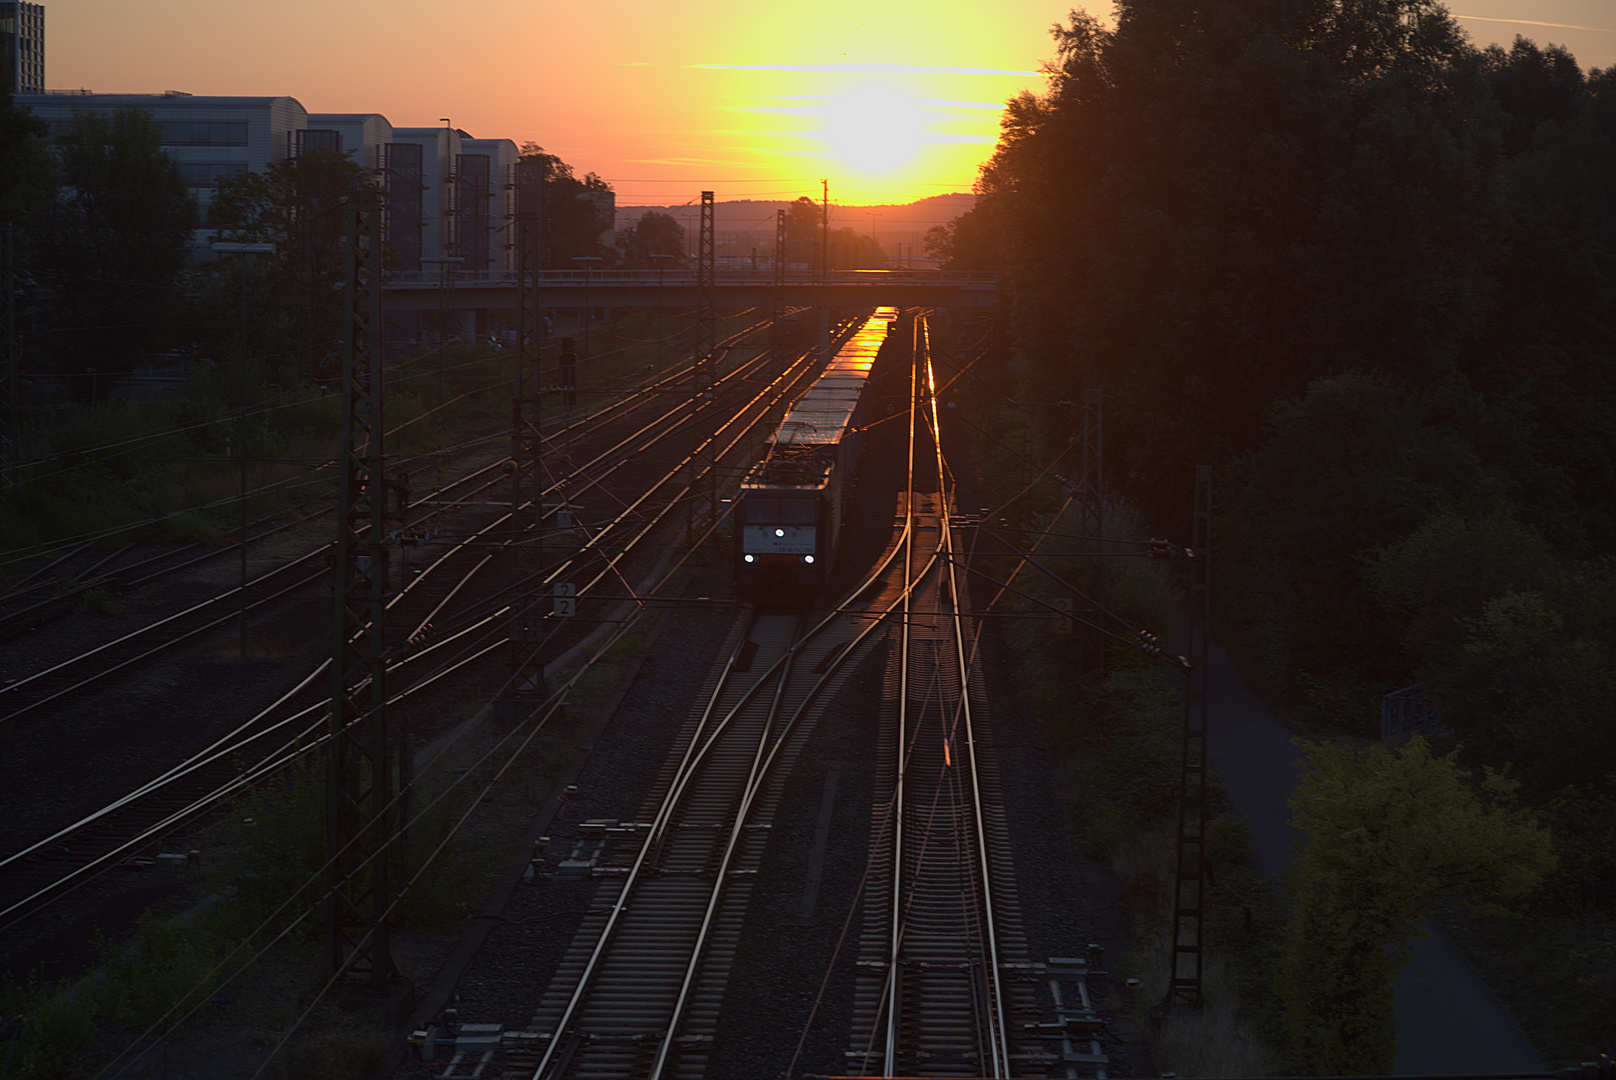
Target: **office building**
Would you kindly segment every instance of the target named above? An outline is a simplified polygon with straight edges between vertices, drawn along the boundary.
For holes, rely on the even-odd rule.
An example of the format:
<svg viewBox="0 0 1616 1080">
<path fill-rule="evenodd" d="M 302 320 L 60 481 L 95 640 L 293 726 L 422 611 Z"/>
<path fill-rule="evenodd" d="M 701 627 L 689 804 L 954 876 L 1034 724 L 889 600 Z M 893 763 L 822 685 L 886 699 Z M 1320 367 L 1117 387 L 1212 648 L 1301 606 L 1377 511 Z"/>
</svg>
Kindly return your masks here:
<svg viewBox="0 0 1616 1080">
<path fill-rule="evenodd" d="M 12 94 L 35 94 L 44 92 L 45 79 L 44 8 L 40 3 L 0 1 L 0 33 Z"/>
<path fill-rule="evenodd" d="M 53 134 L 72 122 L 78 113 L 109 112 L 132 105 L 148 112 L 162 130 L 162 146 L 179 164 L 182 176 L 198 200 L 203 220 L 212 200 L 219 176 L 264 170 L 270 163 L 287 158 L 307 125 L 307 112 L 296 99 L 289 97 L 208 97 L 172 91 L 161 94 L 101 94 L 78 92 L 54 92 L 37 95 L 19 95 L 16 101 L 47 122 Z M 211 258 L 212 229 L 197 229 L 193 243 L 193 258 Z"/>
<path fill-rule="evenodd" d="M 504 276 L 515 271 L 514 236 L 510 228 L 516 209 L 516 168 L 519 152 L 514 141 L 507 139 L 466 139 L 462 140 L 456 172 L 457 208 L 456 252 L 462 259 L 461 272 L 481 276 Z"/>
</svg>

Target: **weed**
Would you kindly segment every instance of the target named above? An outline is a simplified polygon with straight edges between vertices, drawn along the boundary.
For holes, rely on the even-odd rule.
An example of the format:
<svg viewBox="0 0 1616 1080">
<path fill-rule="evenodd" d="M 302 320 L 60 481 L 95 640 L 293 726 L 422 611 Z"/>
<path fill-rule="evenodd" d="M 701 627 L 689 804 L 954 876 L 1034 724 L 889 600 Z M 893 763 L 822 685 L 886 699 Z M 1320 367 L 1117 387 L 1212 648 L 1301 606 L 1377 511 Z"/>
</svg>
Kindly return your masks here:
<svg viewBox="0 0 1616 1080">
<path fill-rule="evenodd" d="M 217 981 L 211 975 L 222 952 L 218 938 L 206 921 L 200 919 L 156 918 L 147 913 L 140 918 L 133 943 L 119 946 L 103 938 L 97 941 L 101 967 L 85 986 L 97 1017 L 131 1030 L 142 1030 L 168 1014 L 182 1015 L 214 993 Z"/>
<path fill-rule="evenodd" d="M 106 589 L 94 588 L 85 591 L 77 608 L 78 614 L 111 617 L 122 614 L 122 606 L 119 600 Z"/>
<path fill-rule="evenodd" d="M 71 1066 L 89 1052 L 95 1041 L 96 1030 L 90 1004 L 81 997 L 68 994 L 65 986 L 42 983 L 34 972 L 20 985 L 8 972 L 0 982 L 0 1015 L 17 1025 L 11 1036 L 0 1045 L 0 1074 L 11 1080 L 27 1080 L 65 1076 Z"/>
<path fill-rule="evenodd" d="M 162 524 L 162 539 L 177 543 L 201 543 L 211 545 L 219 543 L 220 537 L 220 529 L 201 514 L 192 512 L 175 515 Z"/>
</svg>

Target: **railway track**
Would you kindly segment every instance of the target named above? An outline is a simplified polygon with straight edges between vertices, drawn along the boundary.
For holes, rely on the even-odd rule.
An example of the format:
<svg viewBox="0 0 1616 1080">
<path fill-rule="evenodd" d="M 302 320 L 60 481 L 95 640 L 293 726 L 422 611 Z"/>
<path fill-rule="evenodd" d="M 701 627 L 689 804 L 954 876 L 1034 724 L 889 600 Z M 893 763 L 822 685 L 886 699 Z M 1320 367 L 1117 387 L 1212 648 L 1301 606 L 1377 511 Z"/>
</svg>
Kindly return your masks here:
<svg viewBox="0 0 1616 1080">
<path fill-rule="evenodd" d="M 32 716 L 113 674 L 152 659 L 162 650 L 221 627 L 240 614 L 244 591 L 238 584 L 201 593 L 189 588 L 182 603 L 161 602 L 139 628 L 0 684 L 0 724 Z M 608 484 L 615 484 L 616 498 L 636 484 L 632 459 L 659 440 L 680 437 L 691 417 L 677 405 L 669 406 L 662 396 L 683 377 L 678 372 L 648 387 L 638 388 L 590 412 L 554 418 L 549 439 L 591 456 L 576 472 L 563 475 L 544 495 L 554 499 L 567 486 L 570 498 Z M 395 530 L 403 543 L 428 543 L 447 533 L 471 533 L 485 524 L 507 481 L 503 456 L 481 464 L 408 503 Z M 7 595 L 24 601 L 53 581 L 74 596 L 93 586 L 121 587 L 130 592 L 239 549 L 234 546 L 164 564 L 164 555 L 146 555 L 114 572 L 105 566 L 129 549 L 99 558 L 65 585 L 47 564 Z M 299 586 L 313 585 L 323 574 L 324 543 L 249 579 L 245 591 L 248 611 L 285 596 L 285 576 L 297 567 L 315 567 L 297 580 Z M 730 393 L 762 378 L 774 357 L 761 354 L 723 374 L 714 392 Z M 259 540 L 329 512 L 324 508 L 262 530 Z M 46 604 L 59 611 L 61 597 L 32 600 L 15 614 Z M 762 324 L 745 329 L 739 337 L 762 333 Z M 796 370 L 806 364 L 799 356 Z"/>
<path fill-rule="evenodd" d="M 868 874 L 848 1068 L 855 1075 L 891 1076 L 918 1073 L 940 1076 L 1007 1077 L 1015 1074 L 1013 1060 L 1034 1049 L 1017 1043 L 1015 1017 L 1036 1014 L 1039 1005 L 1031 987 L 1014 976 L 1029 971 L 1026 943 L 1020 929 L 1010 844 L 990 751 L 977 728 L 985 723 L 985 696 L 975 655 L 974 629 L 954 604 L 963 584 L 956 581 L 950 481 L 942 453 L 924 321 L 916 321 L 909 489 L 901 509 L 904 536 L 901 569 L 886 585 L 899 614 L 884 694 Z"/>
<path fill-rule="evenodd" d="M 938 1075 L 1006 1076 L 1023 1047 L 1013 1039 L 1010 1015 L 1037 1011 L 1036 993 L 1008 972 L 1031 973 L 1016 922 L 1007 838 L 989 763 L 979 755 L 961 704 L 982 698 L 953 608 L 948 513 L 938 491 L 914 492 L 916 469 L 888 557 L 847 602 L 809 627 L 801 613 L 754 610 L 738 622 L 717 668 L 636 821 L 585 821 L 577 847 L 556 873 L 597 877 L 598 893 L 509 1065 L 536 1080 L 701 1077 L 718 1027 L 720 1002 L 781 790 L 793 761 L 851 664 L 892 628 L 900 642 L 886 695 L 892 705 L 880 739 L 887 783 L 873 813 L 876 855 L 860 905 L 866 913 L 849 1069 L 863 1075 L 899 1075 L 898 1069 L 942 1067 Z M 933 433 L 918 431 L 910 439 L 935 448 Z"/>
<path fill-rule="evenodd" d="M 895 639 L 878 744 L 882 781 L 872 813 L 873 861 L 861 903 L 863 918 L 846 1072 L 857 1075 L 1042 1076 L 1062 1060 L 1049 1025 L 1036 1025 L 1042 979 L 1059 995 L 1062 977 L 1078 983 L 1079 1012 L 1089 1016 L 1086 986 L 1070 969 L 1030 963 L 1020 931 L 1008 842 L 991 754 L 976 732 L 984 703 L 971 628 L 954 606 L 948 476 L 935 439 L 936 411 L 921 367 L 912 412 L 931 419 L 911 436 L 911 479 L 888 560 L 839 607 L 810 627 L 797 612 L 753 611 L 738 624 L 653 792 L 634 819 L 586 821 L 581 841 L 557 873 L 595 878 L 597 897 L 503 1074 L 539 1077 L 701 1077 L 720 1026 L 719 1010 L 787 773 L 849 667 L 888 633 Z M 396 699 L 487 657 L 505 643 L 511 588 L 544 588 L 561 579 L 580 585 L 580 612 L 622 602 L 634 560 L 678 530 L 678 519 L 697 495 L 705 502 L 722 469 L 794 385 L 789 371 L 712 410 L 737 415 L 698 438 L 662 419 L 610 435 L 576 429 L 563 444 L 575 461 L 543 498 L 567 504 L 574 542 L 553 543 L 538 580 L 498 586 L 506 518 L 492 487 L 459 500 L 463 515 L 452 529 L 440 526 L 416 549 L 389 615 L 389 637 L 411 643 L 388 674 Z M 284 759 L 289 747 L 317 743 L 324 724 L 318 671 L 302 699 L 289 695 L 258 719 L 277 744 L 261 761 Z M 177 784 L 150 799 L 150 813 L 196 813 L 201 799 Z M 60 847 L 90 846 L 98 828 L 119 845 L 130 843 L 128 827 L 104 822 L 61 842 Z M 194 781 L 213 799 L 234 780 L 205 782 L 200 767 Z M 63 870 L 49 844 L 27 861 Z M 619 459 L 637 444 L 645 448 L 631 477 Z M 423 498 L 413 508 L 441 516 L 445 500 Z M 1058 1035 L 1072 1035 L 1066 1010 Z M 554 632 L 552 649 L 570 639 Z"/>
<path fill-rule="evenodd" d="M 871 825 L 872 860 L 864 897 L 853 1027 L 847 1058 L 852 1075 L 1016 1076 L 1014 1060 L 1033 1049 L 1016 1042 L 1016 1022 L 1038 1012 L 1034 989 L 1018 976 L 1030 975 L 1026 942 L 1020 930 L 1010 840 L 992 757 L 975 729 L 986 721 L 981 673 L 971 661 L 969 639 L 951 603 L 949 514 L 938 493 L 915 493 L 910 499 L 913 575 L 904 598 L 886 674 L 877 757 L 877 785 Z"/>
<path fill-rule="evenodd" d="M 0 642 L 22 638 L 75 611 L 90 597 L 127 598 L 215 563 L 227 566 L 242 553 L 242 534 L 236 531 L 234 539 L 224 545 L 199 543 L 157 547 L 132 542 L 109 551 L 97 548 L 95 540 L 73 543 L 47 552 L 0 590 Z M 489 500 L 505 480 L 503 452 L 508 435 L 476 437 L 441 451 L 389 464 L 389 476 L 399 478 L 404 489 L 430 471 L 436 476 L 432 490 L 410 499 L 401 533 L 430 533 L 435 519 L 466 504 Z M 674 393 L 689 379 L 689 368 L 678 368 L 653 381 L 612 392 L 594 406 L 546 418 L 545 428 L 558 443 L 570 443 L 578 432 L 612 427 Z M 245 540 L 252 558 L 266 542 L 331 513 L 333 462 L 309 464 L 309 476 L 246 492 L 249 500 L 302 487 L 319 493 L 245 526 Z M 724 374 L 716 389 L 758 378 L 761 356 Z M 763 323 L 745 327 L 720 345 L 726 349 L 757 333 Z M 662 410 L 663 425 L 677 418 Z"/>
<path fill-rule="evenodd" d="M 559 872 L 586 872 L 603 879 L 599 894 L 530 1025 L 541 1047 L 531 1063 L 533 1077 L 700 1077 L 712 1044 L 727 975 L 770 828 L 789 769 L 862 645 L 875 639 L 876 626 L 841 610 L 807 628 L 799 612 L 752 610 L 738 622 L 727 648 L 727 661 L 710 675 L 700 707 L 690 717 L 637 822 L 591 822 L 606 841 L 595 855 L 581 850 Z"/>
<path fill-rule="evenodd" d="M 148 857 L 161 836 L 212 807 L 323 739 L 326 665 L 319 665 L 285 694 L 218 740 L 94 812 L 43 835 L 14 837 L 19 846 L 0 855 L 0 926 L 9 927 L 104 871 Z M 401 558 L 400 585 L 389 606 L 389 639 L 401 644 L 388 675 L 395 703 L 502 653 L 509 616 L 507 580 L 498 553 L 509 538 L 497 495 L 505 474 L 496 461 L 412 502 L 397 535 L 419 537 L 421 556 Z M 138 671 L 164 649 L 234 625 L 240 594 L 228 589 L 188 609 L 0 690 L 0 705 L 11 705 L 10 717 L 44 722 L 73 695 Z M 632 394 L 638 408 L 614 400 L 585 425 L 580 415 L 558 420 L 556 429 L 589 428 L 572 442 L 581 462 L 565 478 L 577 493 L 599 489 L 621 506 L 623 493 L 646 482 L 612 479 L 654 433 L 680 438 L 679 409 L 652 392 Z M 684 495 L 672 481 L 687 464 L 681 459 L 656 472 L 663 505 L 608 519 L 554 567 L 551 577 L 596 562 L 612 572 L 594 571 L 594 580 L 617 581 Z M 762 415 L 790 388 L 792 372 L 806 369 L 807 358 L 797 357 L 782 375 L 762 375 L 778 361 L 762 352 L 725 374 L 724 384 L 744 390 L 726 446 L 732 448 L 746 439 L 747 415 Z M 284 593 L 317 585 L 325 575 L 323 546 L 287 563 L 270 582 L 292 578 L 296 583 L 256 601 L 267 605 Z M 228 764 L 240 756 L 254 765 Z"/>
</svg>

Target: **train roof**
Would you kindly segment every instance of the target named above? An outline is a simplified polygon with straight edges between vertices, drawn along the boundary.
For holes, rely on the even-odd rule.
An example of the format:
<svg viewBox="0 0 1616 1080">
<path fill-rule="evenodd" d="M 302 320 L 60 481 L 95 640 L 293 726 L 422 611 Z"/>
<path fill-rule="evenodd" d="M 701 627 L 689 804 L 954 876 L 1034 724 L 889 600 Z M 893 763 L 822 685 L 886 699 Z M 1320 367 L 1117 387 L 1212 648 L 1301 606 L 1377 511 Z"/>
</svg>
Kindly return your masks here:
<svg viewBox="0 0 1616 1080">
<path fill-rule="evenodd" d="M 896 308 L 880 308 L 852 335 L 827 365 L 820 377 L 786 415 L 774 438 L 774 445 L 779 448 L 834 445 L 840 442 L 857 406 L 876 356 L 897 313 Z"/>
</svg>

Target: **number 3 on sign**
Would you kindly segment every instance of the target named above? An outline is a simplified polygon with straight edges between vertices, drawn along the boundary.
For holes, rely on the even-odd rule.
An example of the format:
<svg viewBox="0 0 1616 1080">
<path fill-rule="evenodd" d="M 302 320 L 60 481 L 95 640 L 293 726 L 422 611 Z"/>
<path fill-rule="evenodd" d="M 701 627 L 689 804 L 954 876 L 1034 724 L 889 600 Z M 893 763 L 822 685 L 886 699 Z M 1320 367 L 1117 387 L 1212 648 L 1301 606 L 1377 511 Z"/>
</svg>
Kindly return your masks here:
<svg viewBox="0 0 1616 1080">
<path fill-rule="evenodd" d="M 572 583 L 563 583 L 557 582 L 554 587 L 553 596 L 553 614 L 558 617 L 570 617 L 574 615 L 576 610 L 575 587 Z"/>
</svg>

